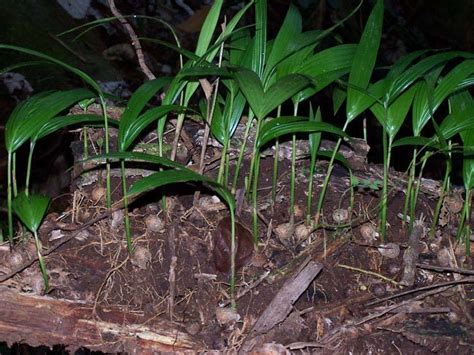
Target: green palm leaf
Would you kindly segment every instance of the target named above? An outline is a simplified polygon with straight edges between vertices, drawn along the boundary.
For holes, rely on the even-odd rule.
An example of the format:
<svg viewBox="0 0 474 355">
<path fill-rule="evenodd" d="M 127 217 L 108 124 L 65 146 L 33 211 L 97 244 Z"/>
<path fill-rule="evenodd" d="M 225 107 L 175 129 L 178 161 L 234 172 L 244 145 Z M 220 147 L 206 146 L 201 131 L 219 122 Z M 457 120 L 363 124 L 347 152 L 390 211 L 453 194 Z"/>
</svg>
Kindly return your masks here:
<svg viewBox="0 0 474 355">
<path fill-rule="evenodd" d="M 50 202 L 50 198 L 46 196 L 40 195 L 28 195 L 23 191 L 18 194 L 14 199 L 12 203 L 13 208 L 15 212 L 22 222 L 28 229 L 34 233 L 38 230 L 42 220 L 43 219 L 48 208 Z"/>
<path fill-rule="evenodd" d="M 7 49 L 12 50 L 34 56 L 41 58 L 58 65 L 72 72 L 78 76 L 92 87 L 100 96 L 104 96 L 101 89 L 97 82 L 84 72 L 61 61 L 50 56 L 37 51 L 21 47 L 10 45 L 0 44 L 0 49 Z"/>
<path fill-rule="evenodd" d="M 460 56 L 470 56 L 460 52 L 448 52 L 444 53 L 438 53 L 422 60 L 409 68 L 393 79 L 387 91 L 386 101 L 390 101 L 396 99 L 397 96 L 413 83 L 434 68 L 441 64 L 448 62 L 448 61 Z"/>
<path fill-rule="evenodd" d="M 257 146 L 259 149 L 271 141 L 281 136 L 294 133 L 311 133 L 322 132 L 331 133 L 343 137 L 349 137 L 342 130 L 328 123 L 312 121 L 308 121 L 308 117 L 295 117 L 291 116 L 289 117 L 281 116 L 273 119 L 263 125 L 260 131 L 260 133 L 257 139 Z"/>
<path fill-rule="evenodd" d="M 413 127 L 414 131 L 419 133 L 426 124 L 432 115 L 450 94 L 458 90 L 461 82 L 472 75 L 474 72 L 474 60 L 465 60 L 453 69 L 444 77 L 440 81 L 439 83 L 435 88 L 430 101 L 428 97 L 430 93 L 426 85 L 419 88 L 421 91 L 421 96 L 417 111 L 414 115 Z"/>
<path fill-rule="evenodd" d="M 78 115 L 57 116 L 48 121 L 36 134 L 31 137 L 32 141 L 36 141 L 56 131 L 68 126 L 80 124 L 84 123 L 87 125 L 103 125 L 103 117 L 98 115 L 90 114 L 76 114 Z M 117 120 L 109 119 L 108 123 L 113 126 L 118 126 L 119 122 Z"/>
<path fill-rule="evenodd" d="M 127 150 L 134 141 L 142 131 L 154 121 L 158 120 L 166 115 L 172 111 L 179 112 L 183 112 L 187 109 L 181 106 L 175 105 L 163 105 L 165 106 L 156 107 L 151 109 L 147 111 L 143 114 L 139 116 L 134 120 L 130 122 L 128 126 L 124 127 L 124 126 L 119 126 L 119 149 L 123 151 Z"/>
<path fill-rule="evenodd" d="M 371 109 L 377 119 L 384 128 L 388 135 L 392 141 L 400 129 L 409 111 L 415 93 L 415 89 L 416 88 L 412 87 L 406 91 L 395 100 L 388 108 L 387 112 L 385 117 L 385 112 L 384 108 L 380 103 L 376 103 Z"/>
<path fill-rule="evenodd" d="M 263 118 L 280 105 L 305 87 L 311 84 L 311 80 L 305 76 L 298 74 L 290 74 L 280 79 L 271 86 L 264 92 L 263 86 L 260 80 L 256 74 L 249 70 L 242 69 L 237 71 L 234 75 L 241 90 L 248 102 L 252 110 L 259 119 Z"/>
<path fill-rule="evenodd" d="M 360 111 L 360 107 L 363 94 L 354 88 L 367 89 L 371 78 L 373 69 L 377 58 L 377 54 L 381 38 L 384 8 L 382 0 L 378 0 L 375 5 L 367 21 L 360 41 L 357 47 L 349 76 L 349 86 L 347 95 L 346 108 L 347 120 L 350 121 L 356 117 L 356 113 Z"/>
<path fill-rule="evenodd" d="M 274 41 L 266 63 L 264 75 L 266 79 L 271 71 L 273 71 L 277 63 L 287 56 L 291 45 L 301 32 L 302 28 L 302 21 L 300 13 L 294 5 L 290 4 L 290 6 L 284 20 Z"/>
<path fill-rule="evenodd" d="M 33 96 L 22 104 L 17 106 L 10 116 L 7 122 L 5 132 L 5 146 L 9 152 L 14 152 L 27 140 L 40 131 L 41 128 L 50 120 L 59 113 L 70 107 L 75 103 L 86 98 L 95 97 L 91 91 L 83 89 L 74 89 L 67 91 L 60 91 L 49 93 L 43 93 Z"/>
</svg>

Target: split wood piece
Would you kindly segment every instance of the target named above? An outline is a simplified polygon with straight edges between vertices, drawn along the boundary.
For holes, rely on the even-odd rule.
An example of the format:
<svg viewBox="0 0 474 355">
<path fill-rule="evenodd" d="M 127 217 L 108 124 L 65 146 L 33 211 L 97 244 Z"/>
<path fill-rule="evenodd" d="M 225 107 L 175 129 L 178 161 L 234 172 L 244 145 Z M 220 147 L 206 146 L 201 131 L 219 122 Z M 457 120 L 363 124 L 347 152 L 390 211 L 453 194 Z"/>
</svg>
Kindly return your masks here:
<svg viewBox="0 0 474 355">
<path fill-rule="evenodd" d="M 416 264 L 418 263 L 419 253 L 419 245 L 420 241 L 423 236 L 424 232 L 423 219 L 415 222 L 413 229 L 409 236 L 408 247 L 405 251 L 403 256 L 404 266 L 402 281 L 400 283 L 401 285 L 408 286 L 413 286 L 415 282 Z"/>
<path fill-rule="evenodd" d="M 243 352 L 249 352 L 256 343 L 252 340 L 257 336 L 266 333 L 284 320 L 289 315 L 293 308 L 293 305 L 323 268 L 323 265 L 312 260 L 309 260 L 294 277 L 288 280 L 279 291 L 265 310 L 256 322 L 242 347 Z"/>
<path fill-rule="evenodd" d="M 101 351 L 105 353 L 114 353 L 118 352 L 133 353 L 172 352 L 192 349 L 197 350 L 205 348 L 204 344 L 182 331 L 173 323 L 166 321 L 143 325 L 146 319 L 135 314 L 125 312 L 116 308 L 97 307 L 97 312 L 102 319 L 91 318 L 92 305 L 79 301 L 73 301 L 29 294 L 22 294 L 4 287 L 0 287 L 0 339 L 10 344 L 22 342 L 34 346 L 42 345 L 51 347 L 60 344 L 65 345 L 71 353 L 82 346 L 94 351 Z"/>
</svg>

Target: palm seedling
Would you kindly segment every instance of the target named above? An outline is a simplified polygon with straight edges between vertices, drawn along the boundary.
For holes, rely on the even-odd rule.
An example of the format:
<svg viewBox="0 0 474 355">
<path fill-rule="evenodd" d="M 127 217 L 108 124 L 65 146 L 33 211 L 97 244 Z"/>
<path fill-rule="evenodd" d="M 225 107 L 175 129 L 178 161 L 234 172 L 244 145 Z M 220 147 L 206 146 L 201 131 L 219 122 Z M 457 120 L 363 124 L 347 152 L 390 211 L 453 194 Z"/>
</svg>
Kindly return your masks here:
<svg viewBox="0 0 474 355">
<path fill-rule="evenodd" d="M 413 105 L 413 117 L 412 124 L 413 132 L 415 137 L 420 137 L 423 129 L 443 102 L 453 93 L 457 91 L 464 86 L 469 85 L 469 82 L 465 82 L 474 72 L 474 60 L 464 60 L 444 76 L 440 78 L 443 69 L 443 65 L 439 65 L 425 74 L 425 80 L 416 83 L 416 92 Z M 414 212 L 416 207 L 417 193 L 419 186 L 414 190 L 412 190 L 412 183 L 414 175 L 414 169 L 416 162 L 417 152 L 415 148 L 411 165 L 408 188 L 407 189 L 407 199 L 405 205 L 410 207 L 410 227 L 414 219 Z M 449 53 L 450 55 L 446 58 L 453 58 L 457 53 Z M 405 216 L 407 213 L 405 206 Z M 447 168 L 450 168 L 448 163 Z"/>
<path fill-rule="evenodd" d="M 348 126 L 355 118 L 372 105 L 374 101 L 372 93 L 368 90 L 370 81 L 375 64 L 381 36 L 383 16 L 383 1 L 378 0 L 375 5 L 368 19 L 360 40 L 355 52 L 351 67 L 347 86 L 346 119 L 342 130 L 345 132 Z M 326 192 L 332 172 L 334 164 L 334 159 L 342 141 L 340 138 L 337 143 L 329 164 L 328 170 L 324 181 L 322 190 L 319 196 L 315 220 L 315 225 L 319 224 L 320 215 Z"/>
<path fill-rule="evenodd" d="M 170 112 L 179 109 L 179 106 L 171 105 L 164 105 L 152 108 L 145 111 L 144 109 L 147 104 L 156 94 L 160 90 L 169 82 L 169 78 L 161 78 L 148 81 L 137 89 L 130 99 L 121 117 L 119 125 L 118 142 L 118 148 L 119 152 L 126 152 L 132 145 L 141 132 L 153 122 L 159 120 Z M 133 251 L 128 212 L 128 206 L 125 164 L 125 160 L 120 160 L 121 175 L 125 214 L 124 212 L 124 221 L 127 246 L 130 253 Z"/>
<path fill-rule="evenodd" d="M 51 121 L 55 116 L 77 102 L 85 98 L 93 96 L 92 92 L 82 89 L 73 89 L 75 90 L 41 93 L 33 96 L 17 106 L 10 116 L 7 122 L 5 132 L 5 144 L 7 151 L 7 194 L 9 237 L 13 238 L 13 224 L 11 204 L 12 198 L 16 193 L 15 152 L 28 140 L 30 140 L 30 151 L 27 168 L 26 179 L 26 187 L 25 194 L 28 195 L 30 172 L 34 147 L 38 139 L 50 133 L 58 128 L 58 119 Z"/>
<path fill-rule="evenodd" d="M 46 267 L 41 251 L 41 243 L 38 236 L 38 230 L 42 220 L 44 217 L 48 208 L 50 201 L 48 197 L 40 195 L 29 195 L 22 191 L 17 195 L 13 201 L 13 209 L 24 225 L 33 233 L 34 237 L 40 269 L 44 280 L 45 290 L 47 293 L 49 288 L 48 277 Z"/>
<path fill-rule="evenodd" d="M 469 255 L 470 249 L 470 245 L 471 229 L 470 225 L 472 201 L 472 190 L 474 187 L 474 157 L 473 159 L 472 154 L 474 143 L 474 128 L 472 127 L 463 129 L 460 133 L 464 148 L 463 171 L 463 176 L 465 191 L 465 198 L 461 216 L 461 220 L 458 229 L 458 238 L 464 236 L 466 251 Z M 454 118 L 460 126 L 463 122 L 468 121 L 472 124 L 474 116 L 474 101 L 468 90 L 464 90 L 450 97 L 450 108 Z"/>
<path fill-rule="evenodd" d="M 96 93 L 99 99 L 102 110 L 105 133 L 105 150 L 107 154 L 109 151 L 109 141 L 108 124 L 107 109 L 104 94 L 97 82 L 84 72 L 64 62 L 43 53 L 29 49 L 12 45 L 0 44 L 0 49 L 5 49 L 33 56 L 42 59 L 41 61 L 21 63 L 19 66 L 34 65 L 49 63 L 57 65 L 75 74 L 90 86 Z M 107 163 L 106 167 L 107 171 L 106 186 L 107 205 L 109 208 L 111 204 L 110 179 L 110 164 Z"/>
</svg>

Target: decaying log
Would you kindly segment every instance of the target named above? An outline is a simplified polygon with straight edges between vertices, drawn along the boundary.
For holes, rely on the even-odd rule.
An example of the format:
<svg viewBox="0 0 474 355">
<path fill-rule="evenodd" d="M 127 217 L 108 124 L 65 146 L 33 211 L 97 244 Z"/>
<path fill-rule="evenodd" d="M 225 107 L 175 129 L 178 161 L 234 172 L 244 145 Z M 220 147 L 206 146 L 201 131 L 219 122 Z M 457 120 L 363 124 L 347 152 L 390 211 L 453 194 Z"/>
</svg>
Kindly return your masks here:
<svg viewBox="0 0 474 355">
<path fill-rule="evenodd" d="M 175 323 L 162 321 L 144 324 L 146 320 L 142 317 L 114 308 L 97 307 L 97 317 L 92 316 L 92 305 L 79 301 L 73 301 L 22 293 L 0 286 L 0 338 L 9 344 L 18 343 L 26 343 L 32 346 L 43 346 L 64 345 L 73 353 L 75 349 L 83 347 L 93 350 L 105 352 L 124 352 L 132 354 L 147 354 L 164 351 L 182 351 L 191 349 L 196 350 L 205 349 L 204 345 L 180 329 Z"/>
</svg>

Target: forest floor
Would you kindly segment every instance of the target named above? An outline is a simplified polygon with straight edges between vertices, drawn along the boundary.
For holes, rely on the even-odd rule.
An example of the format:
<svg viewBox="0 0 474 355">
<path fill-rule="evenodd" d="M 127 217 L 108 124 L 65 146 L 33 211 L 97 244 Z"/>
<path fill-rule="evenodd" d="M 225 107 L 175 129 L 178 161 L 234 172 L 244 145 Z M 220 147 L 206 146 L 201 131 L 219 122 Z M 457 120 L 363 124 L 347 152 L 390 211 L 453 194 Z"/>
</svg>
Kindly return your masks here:
<svg viewBox="0 0 474 355">
<path fill-rule="evenodd" d="M 385 353 L 418 354 L 441 353 L 468 354 L 474 351 L 473 260 L 455 238 L 462 197 L 459 192 L 446 199 L 434 238 L 428 237 L 431 219 L 438 196 L 438 182 L 423 180 L 416 213 L 417 220 L 411 232 L 402 217 L 406 186 L 403 174 L 391 171 L 386 242 L 382 241 L 377 231 L 380 191 L 362 186 L 354 190 L 354 204 L 350 209 L 350 182 L 348 173 L 342 168 L 336 168 L 330 182 L 321 220 L 326 227 L 311 231 L 305 224 L 309 159 L 299 159 L 297 163 L 295 217 L 294 229 L 289 228 L 290 161 L 283 158 L 279 164 L 278 191 L 272 213 L 271 190 L 273 159 L 267 156 L 261 161 L 259 192 L 259 242 L 237 274 L 237 312 L 229 309 L 229 276 L 213 255 L 228 231 L 220 221 L 228 215 L 227 207 L 207 190 L 202 190 L 199 200 L 193 204 L 195 186 L 170 186 L 166 212 L 162 211 L 159 192 L 149 194 L 131 206 L 130 217 L 135 251 L 133 255 L 128 254 L 122 221 L 123 209 L 107 214 L 103 193 L 104 177 L 89 183 L 75 182 L 70 193 L 62 197 L 63 204 L 53 203 L 54 211 L 47 216 L 40 230 L 40 236 L 46 256 L 46 263 L 50 279 L 50 291 L 44 298 L 76 302 L 90 320 L 113 322 L 123 326 L 133 324 L 145 327 L 156 334 L 159 325 L 189 336 L 187 343 L 168 344 L 170 350 L 258 350 L 270 353 L 301 350 L 325 354 L 344 353 Z M 9 277 L 0 285 L 20 294 L 43 295 L 44 287 L 37 263 L 25 268 L 25 260 L 34 260 L 34 244 L 23 242 L 11 251 L 6 247 L 0 250 L 1 272 Z M 102 343 L 91 344 L 81 343 L 72 334 L 67 345 L 72 349 L 81 347 L 104 351 L 128 351 L 118 337 L 112 340 L 101 334 Z M 381 181 L 382 166 L 363 164 L 353 173 L 361 181 Z M 239 238 L 244 249 L 246 235 L 251 228 L 251 207 L 244 202 L 240 217 Z M 319 161 L 315 176 L 314 206 L 317 201 L 327 166 L 327 161 Z M 112 181 L 114 201 L 120 198 L 120 181 L 116 177 Z M 53 336 L 49 344 L 23 336 L 23 341 L 32 345 L 55 345 Z M 17 341 L 22 332 L 12 332 L 5 340 L 11 343 Z M 110 320 L 111 309 L 122 315 Z"/>
</svg>

